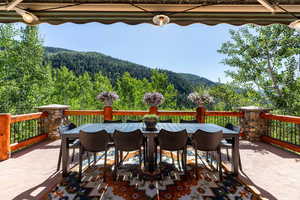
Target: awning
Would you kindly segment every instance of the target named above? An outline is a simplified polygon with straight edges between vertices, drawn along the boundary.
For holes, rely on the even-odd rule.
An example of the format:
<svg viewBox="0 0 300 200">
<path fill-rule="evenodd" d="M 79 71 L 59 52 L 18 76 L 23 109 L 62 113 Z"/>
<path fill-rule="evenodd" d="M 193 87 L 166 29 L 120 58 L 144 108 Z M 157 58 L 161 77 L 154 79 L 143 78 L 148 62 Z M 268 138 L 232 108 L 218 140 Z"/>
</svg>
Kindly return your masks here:
<svg viewBox="0 0 300 200">
<path fill-rule="evenodd" d="M 152 23 L 152 17 L 158 14 L 163 14 L 169 16 L 171 23 L 182 25 L 188 25 L 196 23 L 200 23 L 210 25 L 214 25 L 224 23 L 235 25 L 241 25 L 250 23 L 261 25 L 267 25 L 276 23 L 283 24 L 289 24 L 296 19 L 292 14 L 300 17 L 300 0 L 287 0 L 267 1 L 272 8 L 274 12 L 264 6 L 256 0 L 241 0 L 237 1 L 233 0 L 140 0 L 23 0 L 19 0 L 15 7 L 29 12 L 38 17 L 38 23 L 60 24 L 68 22 L 79 23 L 99 22 L 105 24 L 110 24 L 120 22 L 131 24 Z M 7 0 L 0 0 L 0 23 L 24 22 L 20 14 L 16 13 L 14 9 L 7 11 L 6 9 L 9 4 Z"/>
</svg>

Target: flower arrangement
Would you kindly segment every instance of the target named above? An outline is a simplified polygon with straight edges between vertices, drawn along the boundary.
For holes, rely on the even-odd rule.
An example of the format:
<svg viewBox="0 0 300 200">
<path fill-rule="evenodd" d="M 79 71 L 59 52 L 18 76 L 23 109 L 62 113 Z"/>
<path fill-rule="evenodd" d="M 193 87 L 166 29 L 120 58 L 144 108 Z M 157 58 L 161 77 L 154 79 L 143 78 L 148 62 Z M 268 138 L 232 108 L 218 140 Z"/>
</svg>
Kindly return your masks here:
<svg viewBox="0 0 300 200">
<path fill-rule="evenodd" d="M 101 92 L 101 93 L 97 95 L 96 99 L 100 100 L 100 101 L 104 102 L 104 105 L 107 106 L 111 106 L 113 102 L 114 101 L 120 98 L 119 97 L 115 92 Z"/>
<path fill-rule="evenodd" d="M 153 93 L 145 93 L 144 96 L 143 100 L 145 104 L 147 104 L 151 106 L 157 106 L 163 103 L 164 101 L 164 97 L 161 93 L 155 92 L 151 92 Z"/>
<path fill-rule="evenodd" d="M 210 104 L 214 102 L 213 99 L 214 98 L 207 93 L 201 94 L 200 94 L 197 92 L 193 92 L 188 95 L 188 99 L 199 106 L 206 104 Z"/>
</svg>

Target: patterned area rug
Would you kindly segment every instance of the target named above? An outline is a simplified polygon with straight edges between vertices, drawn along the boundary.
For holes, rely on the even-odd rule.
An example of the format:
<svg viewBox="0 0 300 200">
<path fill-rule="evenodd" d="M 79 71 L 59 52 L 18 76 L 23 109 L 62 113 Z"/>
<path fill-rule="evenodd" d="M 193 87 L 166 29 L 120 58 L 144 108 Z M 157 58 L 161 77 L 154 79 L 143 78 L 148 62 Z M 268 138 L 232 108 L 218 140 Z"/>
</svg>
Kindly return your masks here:
<svg viewBox="0 0 300 200">
<path fill-rule="evenodd" d="M 171 153 L 164 153 L 162 158 L 164 162 L 160 164 L 157 170 L 151 174 L 143 171 L 136 163 L 138 163 L 138 156 L 134 153 L 129 154 L 124 161 L 123 166 L 118 172 L 116 180 L 113 179 L 113 174 L 110 166 L 104 169 L 102 155 L 98 156 L 99 160 L 96 164 L 89 167 L 84 171 L 81 183 L 78 180 L 77 166 L 70 172 L 68 176 L 51 191 L 46 199 L 57 200 L 96 200 L 100 199 L 105 200 L 185 200 L 196 200 L 200 199 L 209 200 L 254 200 L 259 199 L 248 187 L 244 185 L 236 178 L 227 173 L 223 173 L 224 177 L 220 183 L 218 173 L 214 167 L 214 162 L 206 162 L 206 159 L 200 158 L 198 163 L 203 163 L 197 168 L 198 177 L 195 176 L 193 152 L 189 151 L 188 155 L 188 169 L 185 174 L 180 170 L 178 165 L 172 165 Z M 113 151 L 110 151 L 108 157 L 111 164 L 113 163 Z M 105 181 L 103 178 L 105 175 Z"/>
</svg>

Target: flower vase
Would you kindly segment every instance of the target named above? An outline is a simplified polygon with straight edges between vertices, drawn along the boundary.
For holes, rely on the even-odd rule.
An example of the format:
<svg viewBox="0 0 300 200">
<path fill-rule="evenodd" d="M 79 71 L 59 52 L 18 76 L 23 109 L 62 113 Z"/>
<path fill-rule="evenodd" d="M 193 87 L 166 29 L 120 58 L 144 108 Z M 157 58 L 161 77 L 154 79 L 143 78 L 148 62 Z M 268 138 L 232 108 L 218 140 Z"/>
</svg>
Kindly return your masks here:
<svg viewBox="0 0 300 200">
<path fill-rule="evenodd" d="M 148 119 L 144 121 L 146 126 L 146 130 L 149 131 L 153 131 L 158 130 L 156 128 L 157 120 L 155 119 Z"/>
<path fill-rule="evenodd" d="M 113 102 L 112 103 L 112 99 L 105 99 L 104 102 L 104 106 L 107 107 L 111 107 Z"/>
</svg>

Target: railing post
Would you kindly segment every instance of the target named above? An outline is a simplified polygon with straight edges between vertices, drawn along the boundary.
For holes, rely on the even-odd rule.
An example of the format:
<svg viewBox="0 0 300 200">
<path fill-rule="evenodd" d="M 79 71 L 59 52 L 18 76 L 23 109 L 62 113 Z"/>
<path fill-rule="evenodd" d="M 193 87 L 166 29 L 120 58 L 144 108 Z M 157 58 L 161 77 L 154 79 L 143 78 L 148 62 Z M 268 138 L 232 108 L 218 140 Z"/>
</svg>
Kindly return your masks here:
<svg viewBox="0 0 300 200">
<path fill-rule="evenodd" d="M 151 106 L 149 109 L 149 114 L 156 114 L 157 116 L 158 112 L 158 108 L 155 106 Z"/>
<path fill-rule="evenodd" d="M 246 139 L 252 141 L 260 141 L 261 136 L 265 134 L 268 130 L 268 126 L 269 126 L 268 120 L 261 118 L 260 115 L 262 113 L 266 113 L 270 111 L 270 109 L 263 108 L 254 106 L 249 106 L 247 107 L 240 107 L 239 110 L 243 112 L 244 116 L 240 118 L 240 123 L 241 131 L 242 131 L 245 138 Z"/>
<path fill-rule="evenodd" d="M 11 114 L 7 113 L 5 114 L 0 114 L 0 160 L 5 160 L 9 158 L 10 156 L 10 130 L 11 118 Z"/>
<path fill-rule="evenodd" d="M 206 110 L 204 106 L 199 106 L 196 110 L 196 120 L 200 123 L 205 123 L 205 114 Z"/>
<path fill-rule="evenodd" d="M 104 109 L 104 120 L 112 120 L 113 118 L 112 109 L 114 109 L 110 106 L 105 106 Z"/>
<path fill-rule="evenodd" d="M 58 127 L 62 124 L 64 119 L 65 119 L 64 112 L 64 111 L 69 109 L 69 106 L 65 105 L 52 104 L 50 105 L 42 106 L 38 107 L 39 112 L 42 112 L 47 113 L 47 117 L 46 118 L 42 118 L 41 125 L 42 125 L 41 130 L 42 132 L 47 133 L 49 138 L 54 140 L 60 138 L 60 136 L 58 132 Z"/>
</svg>

